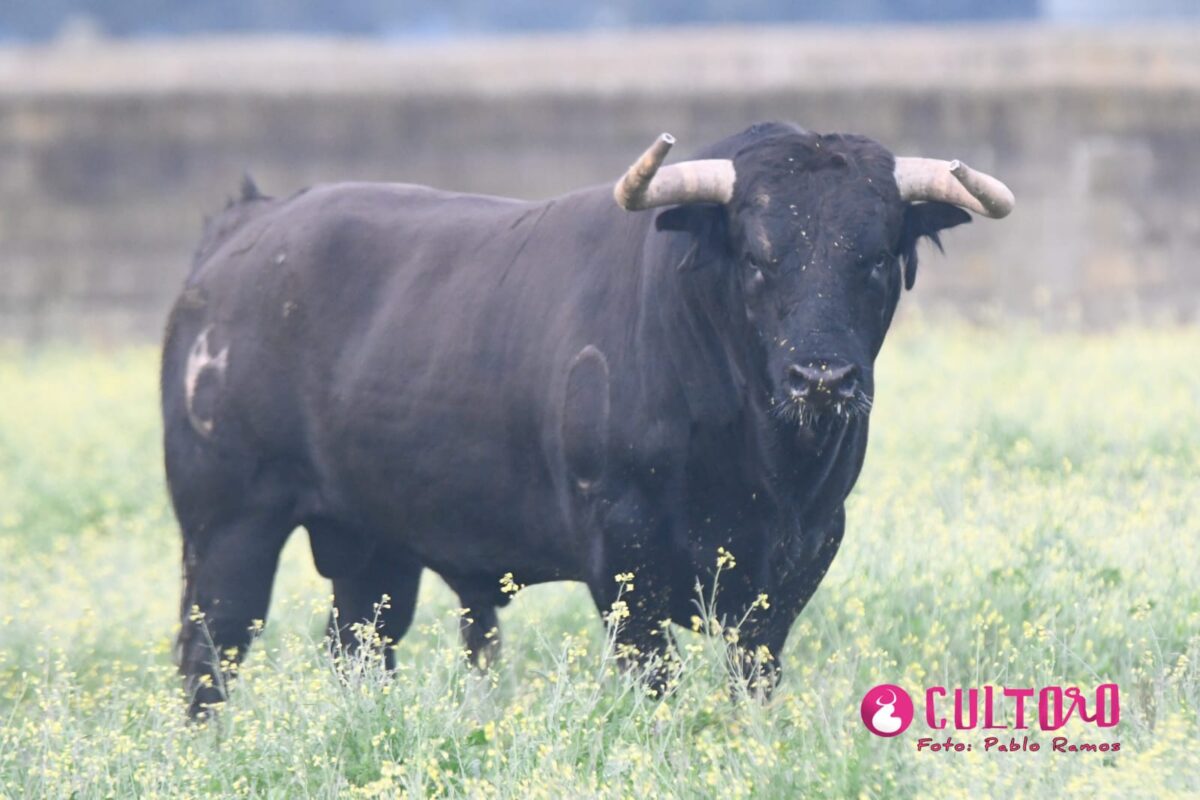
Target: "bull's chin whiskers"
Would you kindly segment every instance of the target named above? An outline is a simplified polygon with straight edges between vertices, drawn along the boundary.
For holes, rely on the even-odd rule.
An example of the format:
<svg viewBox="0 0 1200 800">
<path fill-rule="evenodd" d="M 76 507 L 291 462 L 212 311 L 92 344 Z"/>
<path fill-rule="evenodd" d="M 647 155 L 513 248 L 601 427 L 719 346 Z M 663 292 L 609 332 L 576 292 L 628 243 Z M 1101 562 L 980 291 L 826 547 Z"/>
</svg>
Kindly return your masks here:
<svg viewBox="0 0 1200 800">
<path fill-rule="evenodd" d="M 817 407 L 801 398 L 792 398 L 781 400 L 772 399 L 768 412 L 768 416 L 782 423 L 803 429 L 812 427 L 823 419 L 832 418 L 848 424 L 855 419 L 868 416 L 873 406 L 873 397 L 859 390 L 851 397 L 824 408 Z"/>
<path fill-rule="evenodd" d="M 806 424 L 804 420 L 806 410 L 801 403 L 791 400 L 785 401 L 773 401 L 768 415 L 784 423 L 790 425 L 802 425 Z"/>
<path fill-rule="evenodd" d="M 851 413 L 858 416 L 868 416 L 873 408 L 873 397 L 860 390 L 855 393 L 850 403 Z"/>
</svg>

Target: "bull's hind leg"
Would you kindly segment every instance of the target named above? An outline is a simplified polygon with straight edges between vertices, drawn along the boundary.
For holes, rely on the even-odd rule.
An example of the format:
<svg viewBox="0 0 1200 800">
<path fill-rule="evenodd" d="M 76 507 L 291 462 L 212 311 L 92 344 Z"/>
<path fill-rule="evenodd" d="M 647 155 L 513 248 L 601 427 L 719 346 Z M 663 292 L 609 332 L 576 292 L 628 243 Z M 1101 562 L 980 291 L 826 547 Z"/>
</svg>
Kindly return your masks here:
<svg viewBox="0 0 1200 800">
<path fill-rule="evenodd" d="M 443 578 L 452 591 L 458 595 L 460 606 L 460 632 L 466 657 L 478 670 L 485 670 L 499 661 L 501 643 L 497 607 L 507 604 L 509 597 L 502 590 L 500 581 L 475 576 L 447 575 L 443 574 Z"/>
<path fill-rule="evenodd" d="M 484 595 L 469 595 L 460 595 L 460 601 L 465 611 L 460 619 L 460 629 L 464 647 L 469 659 L 476 668 L 484 670 L 498 661 L 500 652 L 500 638 L 499 623 L 495 605 Z"/>
<path fill-rule="evenodd" d="M 334 607 L 328 626 L 329 637 L 337 655 L 354 655 L 364 643 L 381 649 L 387 669 L 395 668 L 394 646 L 406 633 L 412 622 L 419 588 L 422 565 L 411 557 L 375 552 L 355 571 L 333 577 Z"/>
<path fill-rule="evenodd" d="M 189 715 L 196 718 L 209 707 L 226 699 L 229 683 L 257 631 L 265 621 L 273 582 L 281 549 L 291 529 L 285 517 L 265 515 L 248 515 L 201 532 L 185 530 L 185 579 L 181 625 L 177 649 L 180 668 L 190 702 Z"/>
</svg>

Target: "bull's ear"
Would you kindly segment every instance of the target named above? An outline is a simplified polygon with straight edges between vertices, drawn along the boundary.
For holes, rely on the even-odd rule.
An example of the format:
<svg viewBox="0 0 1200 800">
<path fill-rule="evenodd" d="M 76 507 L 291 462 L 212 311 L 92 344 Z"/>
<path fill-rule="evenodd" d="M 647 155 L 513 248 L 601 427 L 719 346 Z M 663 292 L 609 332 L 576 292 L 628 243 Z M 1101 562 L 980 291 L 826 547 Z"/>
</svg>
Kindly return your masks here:
<svg viewBox="0 0 1200 800">
<path fill-rule="evenodd" d="M 971 218 L 967 212 L 955 205 L 939 202 L 910 203 L 906 206 L 898 251 L 903 264 L 905 288 L 910 290 L 914 285 L 917 266 L 917 244 L 922 237 L 928 237 L 941 251 L 942 247 L 939 234 L 942 230 L 970 222 Z"/>
<path fill-rule="evenodd" d="M 669 208 L 656 216 L 655 225 L 657 231 L 690 234 L 690 242 L 676 267 L 678 272 L 689 272 L 712 262 L 712 258 L 705 259 L 700 257 L 701 253 L 723 253 L 726 249 L 721 243 L 725 241 L 725 219 L 722 206 L 714 204 L 688 204 Z"/>
<path fill-rule="evenodd" d="M 658 214 L 655 220 L 656 230 L 661 231 L 689 232 L 695 234 L 701 234 L 713 232 L 714 228 L 720 224 L 722 217 L 722 207 L 717 204 L 690 204 L 674 206 Z"/>
</svg>

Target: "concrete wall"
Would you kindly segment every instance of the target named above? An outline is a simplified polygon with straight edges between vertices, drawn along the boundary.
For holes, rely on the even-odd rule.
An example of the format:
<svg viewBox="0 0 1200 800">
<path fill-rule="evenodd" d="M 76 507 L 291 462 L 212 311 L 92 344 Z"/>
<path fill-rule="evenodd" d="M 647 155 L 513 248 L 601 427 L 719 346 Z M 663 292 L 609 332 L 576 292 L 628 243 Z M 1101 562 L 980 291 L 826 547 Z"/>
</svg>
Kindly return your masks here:
<svg viewBox="0 0 1200 800">
<path fill-rule="evenodd" d="M 218 209 L 248 168 L 268 193 L 283 194 L 313 182 L 343 179 L 412 181 L 459 189 L 536 198 L 615 178 L 661 129 L 675 133 L 684 152 L 763 119 L 791 119 L 815 130 L 865 133 L 901 154 L 958 157 L 1007 181 L 1019 197 L 1018 211 L 1002 223 L 984 220 L 946 235 L 948 257 L 926 256 L 909 307 L 951 308 L 973 317 L 1020 314 L 1057 327 L 1198 318 L 1200 300 L 1200 29 L 1086 32 L 1028 28 L 852 31 L 796 29 L 702 31 L 602 37 L 529 39 L 401 48 L 343 42 L 223 41 L 0 51 L 0 339 L 113 341 L 155 338 L 186 271 L 203 213 Z"/>
</svg>

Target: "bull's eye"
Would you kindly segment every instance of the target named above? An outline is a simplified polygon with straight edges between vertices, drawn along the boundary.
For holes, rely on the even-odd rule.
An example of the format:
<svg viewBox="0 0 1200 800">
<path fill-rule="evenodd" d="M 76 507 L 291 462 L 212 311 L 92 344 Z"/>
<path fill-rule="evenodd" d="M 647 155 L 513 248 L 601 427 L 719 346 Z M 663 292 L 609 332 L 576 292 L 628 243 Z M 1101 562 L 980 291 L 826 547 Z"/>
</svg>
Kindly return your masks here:
<svg viewBox="0 0 1200 800">
<path fill-rule="evenodd" d="M 864 262 L 869 265 L 871 274 L 875 276 L 883 275 L 892 262 L 892 258 L 890 254 L 886 252 L 880 252 L 873 257 L 864 258 Z"/>
<path fill-rule="evenodd" d="M 764 287 L 766 280 L 763 270 L 755 258 L 751 257 L 746 260 L 746 287 L 749 292 L 754 293 L 758 292 Z"/>
</svg>

